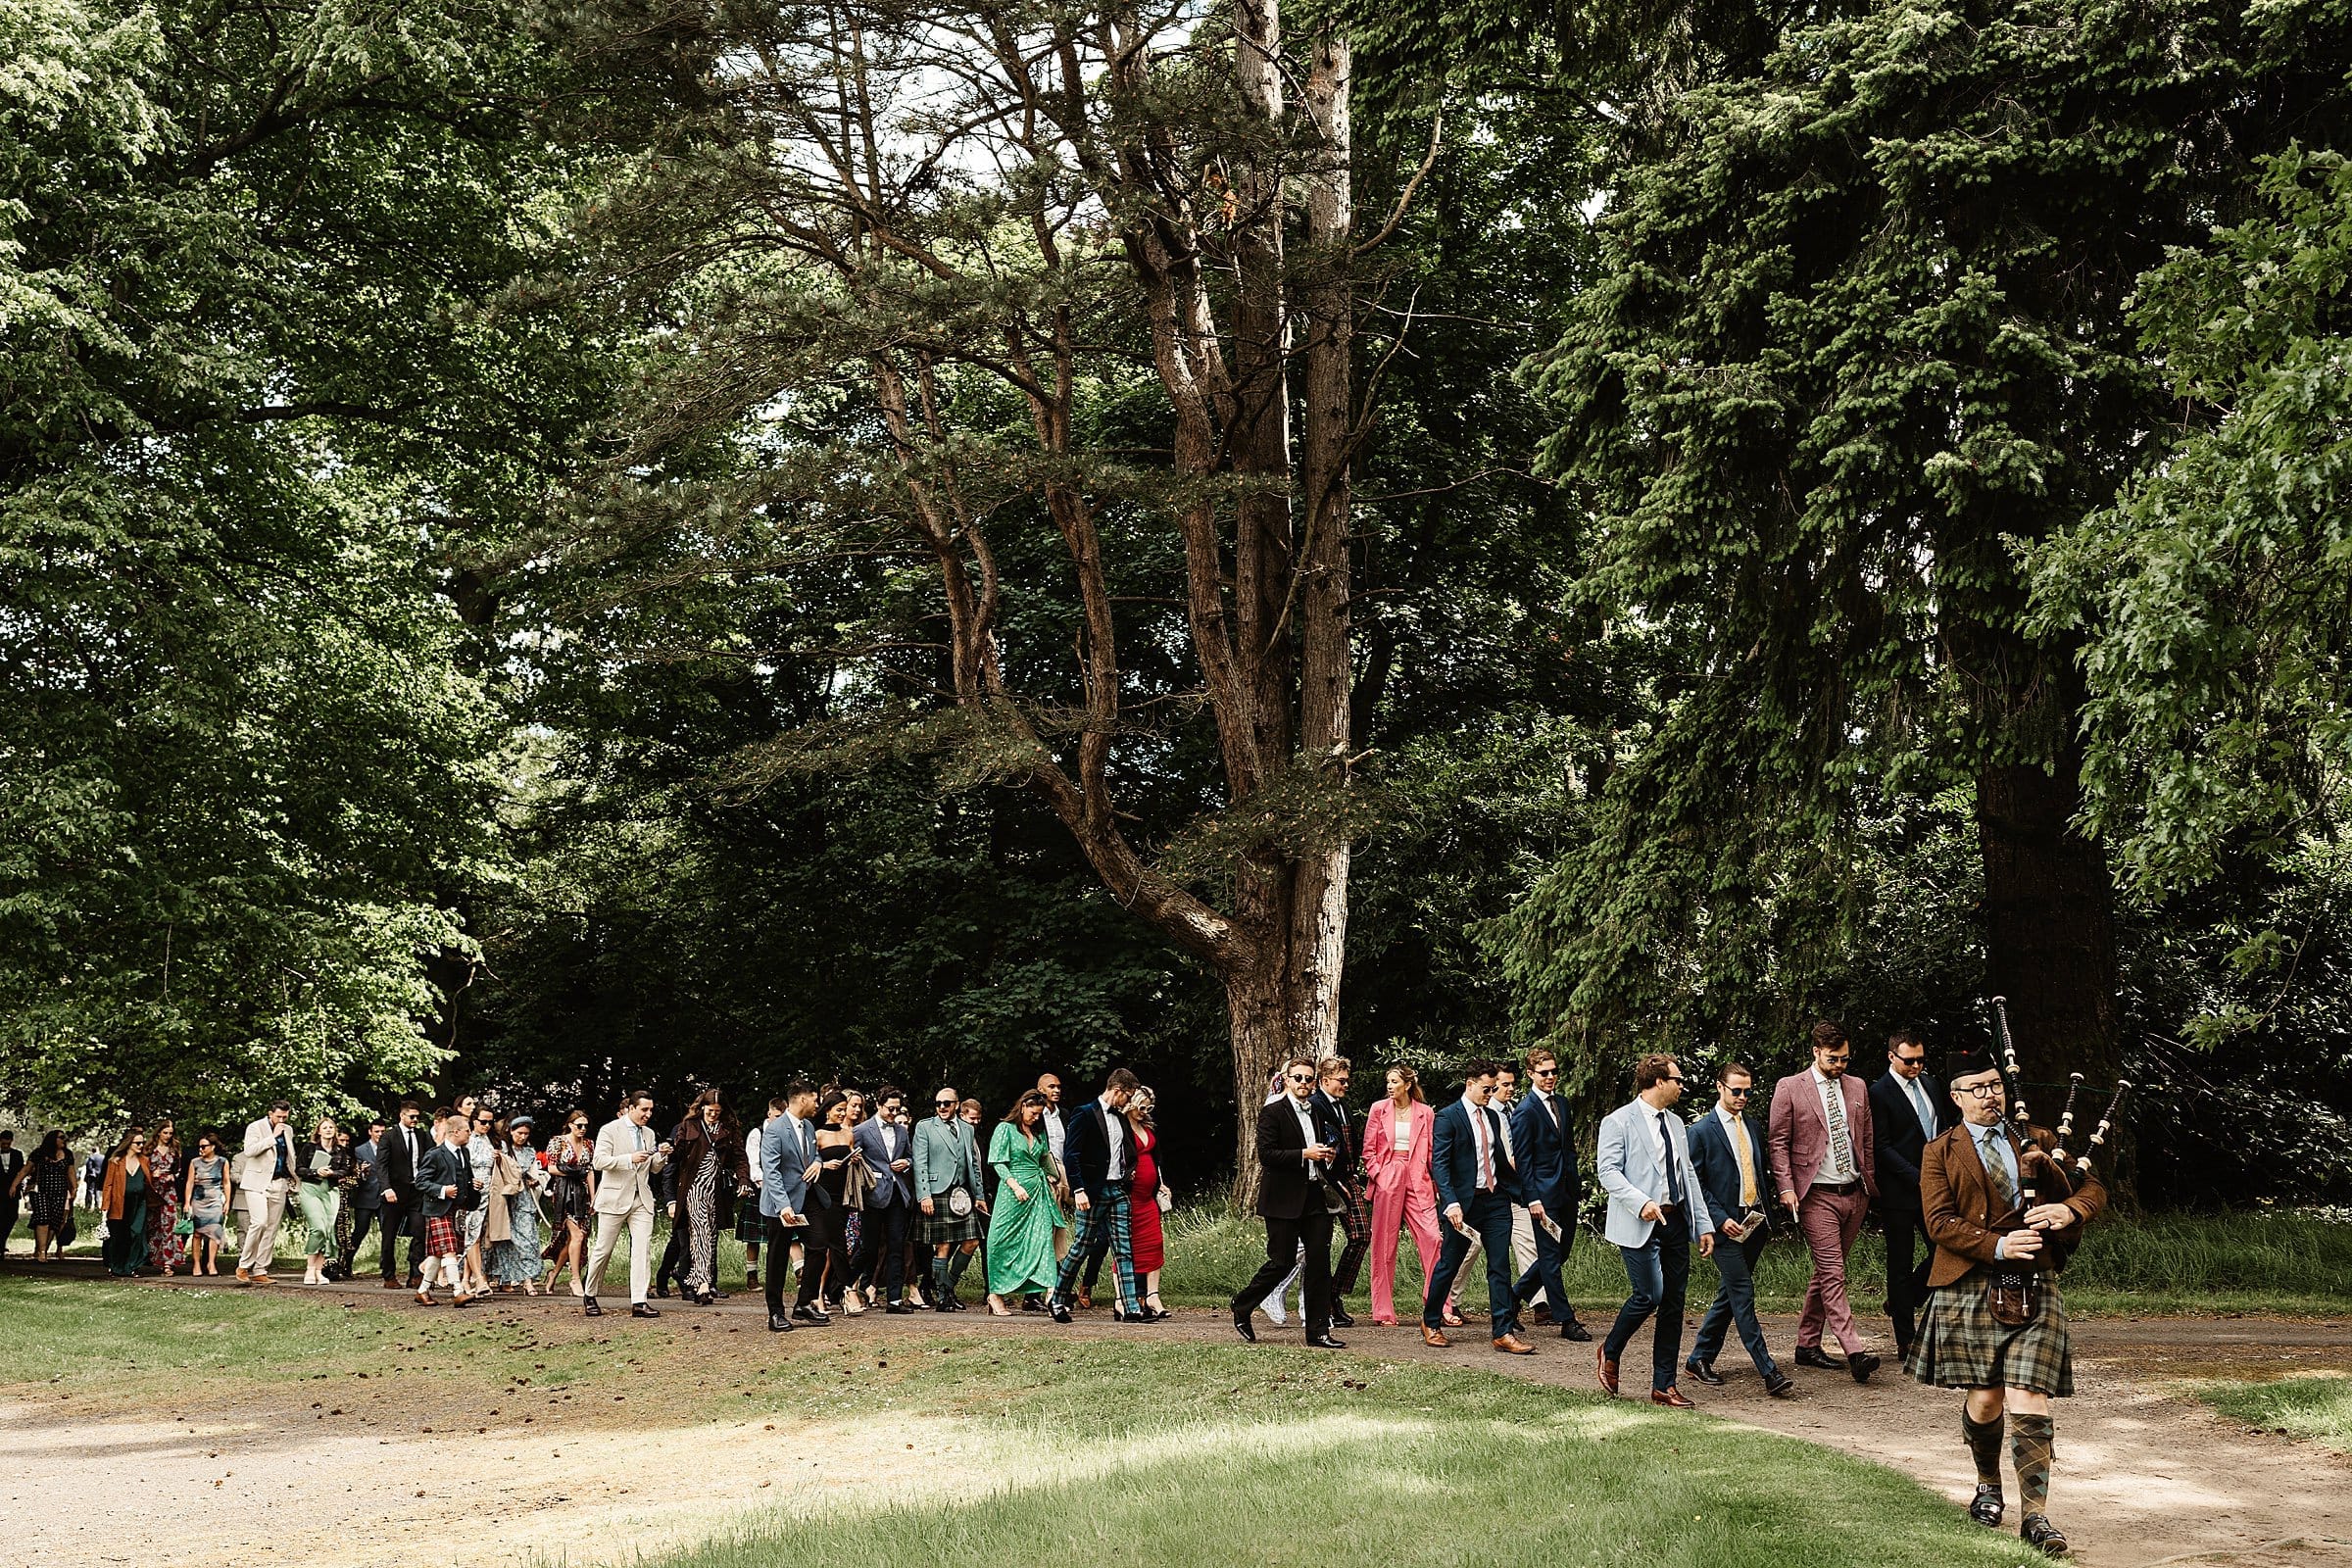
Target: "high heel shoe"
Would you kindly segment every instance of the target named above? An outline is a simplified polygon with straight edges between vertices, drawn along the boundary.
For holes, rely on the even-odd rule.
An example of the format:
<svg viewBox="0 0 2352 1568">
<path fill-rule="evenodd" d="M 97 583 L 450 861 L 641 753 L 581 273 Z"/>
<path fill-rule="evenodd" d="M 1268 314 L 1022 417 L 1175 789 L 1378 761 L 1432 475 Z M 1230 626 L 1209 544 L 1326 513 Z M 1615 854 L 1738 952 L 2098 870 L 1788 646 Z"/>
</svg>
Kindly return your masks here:
<svg viewBox="0 0 2352 1568">
<path fill-rule="evenodd" d="M 997 1295 L 992 1293 L 987 1296 L 987 1305 L 990 1315 L 1000 1317 L 1010 1317 L 1018 1315 Z"/>
</svg>

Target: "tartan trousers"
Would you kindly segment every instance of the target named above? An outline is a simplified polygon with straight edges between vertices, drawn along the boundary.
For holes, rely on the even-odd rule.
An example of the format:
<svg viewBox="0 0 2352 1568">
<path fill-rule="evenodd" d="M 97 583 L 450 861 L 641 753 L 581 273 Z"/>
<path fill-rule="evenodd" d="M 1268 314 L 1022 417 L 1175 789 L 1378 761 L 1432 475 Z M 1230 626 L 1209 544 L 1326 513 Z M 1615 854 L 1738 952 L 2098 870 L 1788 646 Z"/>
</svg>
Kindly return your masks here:
<svg viewBox="0 0 2352 1568">
<path fill-rule="evenodd" d="M 1136 1293 L 1127 1182 L 1108 1183 L 1085 1210 L 1073 1207 L 1071 1244 L 1061 1262 L 1052 1301 L 1065 1309 L 1072 1298 L 1087 1255 L 1106 1235 L 1121 1311 L 1132 1315 L 1142 1308 Z"/>
<path fill-rule="evenodd" d="M 1360 1173 L 1344 1187 L 1347 1202 L 1341 1217 L 1346 1243 L 1332 1271 L 1332 1293 L 1335 1299 L 1354 1291 L 1362 1264 L 1370 1249 L 1371 1229 L 1368 1205 L 1365 1197 L 1366 1182 Z"/>
</svg>

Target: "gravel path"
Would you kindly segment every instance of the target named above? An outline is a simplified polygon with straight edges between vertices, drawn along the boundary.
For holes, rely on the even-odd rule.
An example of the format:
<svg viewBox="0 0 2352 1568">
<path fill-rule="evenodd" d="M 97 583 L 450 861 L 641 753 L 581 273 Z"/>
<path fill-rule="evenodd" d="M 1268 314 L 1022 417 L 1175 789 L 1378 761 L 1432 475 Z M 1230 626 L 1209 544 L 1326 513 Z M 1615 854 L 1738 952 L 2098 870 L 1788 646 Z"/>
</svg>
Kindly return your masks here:
<svg viewBox="0 0 2352 1568">
<path fill-rule="evenodd" d="M 894 1451 L 847 1467 L 810 1461 L 816 1435 L 795 1424 L 664 1421 L 658 1396 L 626 1410 L 564 1400 L 533 1412 L 452 1409 L 443 1428 L 392 1388 L 327 1430 L 309 1428 L 307 1401 L 290 1386 L 242 1405 L 176 1418 L 101 1394 L 58 1402 L 36 1391 L 0 1392 L 0 1514 L 11 1520 L 11 1555 L 51 1568 L 95 1568 L 136 1555 L 150 1561 L 301 1560 L 310 1568 L 380 1563 L 386 1540 L 466 1542 L 467 1566 L 612 1563 L 707 1534 L 733 1515 L 772 1501 L 905 1497 L 942 1468 L 998 1470 L 1008 1460 L 952 1419 L 907 1421 Z M 2171 1390 L 2180 1379 L 2352 1370 L 2352 1321 L 2093 1319 L 2076 1326 L 2079 1396 L 2060 1404 L 2054 1512 L 2092 1568 L 2220 1565 L 2235 1568 L 2352 1568 L 2352 1462 L 2316 1446 L 2244 1430 Z M 1767 1400 L 1751 1371 L 1725 1358 L 1726 1389 L 1685 1388 L 1705 1412 L 1892 1464 L 1960 1503 L 1973 1482 L 1958 1439 L 1956 1397 L 1882 1371 L 1868 1388 L 1841 1374 L 1800 1370 L 1797 1399 Z M 724 1333 L 708 1353 L 749 1366 L 863 1342 L 942 1334 L 1058 1335 L 1076 1342 L 1168 1334 L 1232 1344 L 1223 1313 L 1192 1310 L 1152 1329 L 1116 1326 L 1100 1310 L 1065 1330 L 1034 1317 L 994 1321 L 982 1313 L 849 1320 L 772 1340 L 754 1295 L 707 1308 L 673 1306 L 658 1325 L 609 1313 L 595 1334 L 677 1334 L 679 1318 Z M 1592 1350 L 1541 1330 L 1535 1357 L 1499 1357 L 1475 1339 L 1433 1351 L 1409 1328 L 1349 1330 L 1350 1351 L 1397 1360 L 1441 1359 L 1594 1393 Z M 543 1338 L 591 1332 L 568 1299 L 486 1304 L 481 1317 L 530 1323 Z M 402 1293 L 278 1286 L 327 1303 L 422 1314 Z M 140 1498 L 138 1522 L 59 1499 Z M 1776 1348 L 1793 1343 L 1793 1318 L 1766 1319 Z M 488 1533 L 461 1523 L 486 1518 L 507 1522 Z M 1296 1343 L 1265 1327 L 1265 1343 Z"/>
</svg>

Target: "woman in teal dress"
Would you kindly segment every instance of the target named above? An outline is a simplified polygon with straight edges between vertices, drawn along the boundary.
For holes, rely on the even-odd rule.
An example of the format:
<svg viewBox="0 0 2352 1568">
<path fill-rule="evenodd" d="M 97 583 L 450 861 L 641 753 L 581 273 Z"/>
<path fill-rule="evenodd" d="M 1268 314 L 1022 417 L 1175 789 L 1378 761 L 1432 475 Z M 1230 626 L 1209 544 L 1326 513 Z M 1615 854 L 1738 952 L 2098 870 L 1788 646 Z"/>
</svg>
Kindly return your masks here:
<svg viewBox="0 0 2352 1568">
<path fill-rule="evenodd" d="M 1054 1198 L 1049 1167 L 1050 1152 L 1043 1121 L 1047 1102 L 1040 1091 L 1025 1092 L 993 1133 L 987 1162 L 996 1175 L 997 1189 L 986 1243 L 989 1310 L 996 1316 L 1014 1315 L 1006 1298 L 1054 1288 L 1057 1272 L 1053 1232 L 1066 1222 Z"/>
<path fill-rule="evenodd" d="M 109 1273 L 122 1278 L 132 1278 L 147 1261 L 147 1214 L 152 1172 L 147 1153 L 147 1140 L 143 1130 L 134 1128 L 123 1137 L 105 1166 L 101 1199 L 107 1222 L 102 1257 Z"/>
</svg>

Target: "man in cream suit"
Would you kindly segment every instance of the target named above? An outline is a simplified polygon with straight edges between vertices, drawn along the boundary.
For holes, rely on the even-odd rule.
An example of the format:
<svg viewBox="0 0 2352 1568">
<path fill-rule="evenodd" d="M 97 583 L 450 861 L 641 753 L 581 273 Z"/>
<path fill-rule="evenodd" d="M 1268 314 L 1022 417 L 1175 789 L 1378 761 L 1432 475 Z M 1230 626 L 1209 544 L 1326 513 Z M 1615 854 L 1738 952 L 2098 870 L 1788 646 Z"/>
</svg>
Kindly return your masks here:
<svg viewBox="0 0 2352 1568">
<path fill-rule="evenodd" d="M 596 1296 L 606 1266 L 624 1226 L 630 1239 L 631 1316 L 651 1318 L 660 1314 L 648 1301 L 651 1279 L 651 1249 L 656 1201 L 652 1178 L 665 1166 L 672 1146 L 657 1142 L 648 1127 L 655 1107 L 651 1094 L 640 1089 L 624 1097 L 618 1116 L 599 1131 L 592 1159 L 600 1180 L 593 1203 L 597 1217 L 585 1288 L 584 1314 L 602 1315 Z"/>
<path fill-rule="evenodd" d="M 269 1272 L 286 1201 L 299 1173 L 293 1136 L 287 1125 L 291 1104 L 281 1100 L 274 1102 L 267 1115 L 247 1127 L 234 1180 L 247 1210 L 236 1272 L 238 1285 L 271 1284 Z"/>
<path fill-rule="evenodd" d="M 1674 1056 L 1655 1053 L 1641 1059 L 1636 1069 L 1637 1098 L 1605 1118 L 1598 1134 L 1597 1170 L 1609 1200 L 1605 1234 L 1620 1250 L 1633 1291 L 1598 1351 L 1599 1381 L 1613 1396 L 1618 1391 L 1619 1359 L 1634 1334 L 1654 1314 L 1651 1401 L 1684 1410 L 1692 1404 L 1676 1387 L 1691 1244 L 1702 1256 L 1713 1256 L 1716 1224 L 1703 1190 L 1692 1171 L 1684 1122 L 1669 1109 L 1681 1099 L 1685 1078 Z"/>
</svg>

